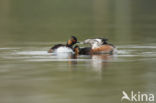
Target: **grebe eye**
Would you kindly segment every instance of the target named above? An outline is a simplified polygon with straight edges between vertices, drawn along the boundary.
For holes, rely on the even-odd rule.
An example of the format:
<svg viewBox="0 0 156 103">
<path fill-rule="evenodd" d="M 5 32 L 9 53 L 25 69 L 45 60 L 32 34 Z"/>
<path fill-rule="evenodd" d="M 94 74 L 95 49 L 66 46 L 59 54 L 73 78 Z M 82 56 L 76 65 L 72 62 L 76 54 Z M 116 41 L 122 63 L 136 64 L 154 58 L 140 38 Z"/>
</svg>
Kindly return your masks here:
<svg viewBox="0 0 156 103">
<path fill-rule="evenodd" d="M 76 40 L 73 40 L 73 42 L 76 42 Z"/>
</svg>

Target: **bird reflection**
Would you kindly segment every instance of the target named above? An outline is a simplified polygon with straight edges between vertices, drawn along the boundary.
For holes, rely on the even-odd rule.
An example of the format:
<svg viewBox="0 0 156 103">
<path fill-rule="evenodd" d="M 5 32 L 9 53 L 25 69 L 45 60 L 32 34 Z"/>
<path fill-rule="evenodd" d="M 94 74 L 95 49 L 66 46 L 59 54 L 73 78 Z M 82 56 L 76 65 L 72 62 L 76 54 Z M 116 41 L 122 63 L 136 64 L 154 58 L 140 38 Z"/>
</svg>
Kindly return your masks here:
<svg viewBox="0 0 156 103">
<path fill-rule="evenodd" d="M 72 55 L 71 55 L 67 58 L 69 59 L 68 64 L 76 65 L 77 63 L 77 56 L 79 55 L 74 54 Z"/>
<path fill-rule="evenodd" d="M 82 56 L 80 55 L 79 55 L 68 53 L 61 53 L 63 54 L 58 54 L 54 55 L 57 57 L 55 59 L 59 61 L 67 61 L 67 63 L 71 66 L 72 66 L 73 69 L 77 68 L 78 63 L 80 63 L 77 61 L 83 61 L 87 63 L 87 66 L 89 63 L 89 67 L 90 65 L 92 69 L 93 67 L 93 70 L 101 72 L 105 67 L 106 69 L 109 63 L 108 62 L 112 60 L 113 55 L 109 54 L 101 54 L 91 55 L 87 55 L 87 59 L 83 59 L 79 58 Z"/>
<path fill-rule="evenodd" d="M 91 65 L 95 71 L 101 71 L 102 69 L 107 67 L 109 61 L 112 60 L 112 55 L 108 54 L 102 54 L 98 55 L 93 55 L 91 56 L 92 62 L 91 60 Z"/>
<path fill-rule="evenodd" d="M 94 68 L 92 69 L 98 72 L 101 72 L 105 67 L 106 69 L 109 63 L 109 61 L 111 61 L 113 56 L 109 54 L 100 54 L 98 55 L 88 55 L 88 61 L 90 61 L 85 63 L 87 63 L 87 66 L 89 62 L 89 66 L 91 66 L 91 68 Z M 69 61 L 68 60 L 68 64 L 74 66 L 74 70 L 79 62 L 77 61 L 82 61 L 82 59 L 80 59 L 78 55 L 72 55 L 68 57 Z"/>
</svg>

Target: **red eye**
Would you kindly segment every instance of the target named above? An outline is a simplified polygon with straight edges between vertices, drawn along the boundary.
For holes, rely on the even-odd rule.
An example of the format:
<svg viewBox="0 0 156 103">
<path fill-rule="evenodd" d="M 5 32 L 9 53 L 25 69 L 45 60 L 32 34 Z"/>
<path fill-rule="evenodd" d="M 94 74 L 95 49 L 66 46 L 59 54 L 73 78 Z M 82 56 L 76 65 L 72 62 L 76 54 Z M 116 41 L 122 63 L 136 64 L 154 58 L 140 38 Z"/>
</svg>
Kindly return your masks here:
<svg viewBox="0 0 156 103">
<path fill-rule="evenodd" d="M 76 42 L 76 40 L 73 40 L 73 42 Z"/>
</svg>

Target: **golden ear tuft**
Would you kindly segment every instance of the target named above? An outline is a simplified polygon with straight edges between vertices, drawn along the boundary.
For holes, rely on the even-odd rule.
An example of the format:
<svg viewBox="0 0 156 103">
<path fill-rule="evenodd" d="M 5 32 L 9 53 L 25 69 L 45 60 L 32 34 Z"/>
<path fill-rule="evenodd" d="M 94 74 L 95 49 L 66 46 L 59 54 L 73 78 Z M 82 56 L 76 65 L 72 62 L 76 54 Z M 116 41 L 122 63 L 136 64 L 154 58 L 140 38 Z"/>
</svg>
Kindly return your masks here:
<svg viewBox="0 0 156 103">
<path fill-rule="evenodd" d="M 72 44 L 72 40 L 68 40 L 68 43 L 66 44 L 71 45 Z"/>
</svg>

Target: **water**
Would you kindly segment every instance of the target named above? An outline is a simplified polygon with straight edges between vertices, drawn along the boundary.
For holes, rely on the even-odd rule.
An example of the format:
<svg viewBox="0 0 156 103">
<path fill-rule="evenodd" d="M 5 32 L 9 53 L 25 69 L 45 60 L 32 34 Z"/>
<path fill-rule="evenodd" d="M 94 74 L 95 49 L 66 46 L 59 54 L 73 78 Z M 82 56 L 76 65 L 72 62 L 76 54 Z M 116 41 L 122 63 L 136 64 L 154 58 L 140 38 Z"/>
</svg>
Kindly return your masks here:
<svg viewBox="0 0 156 103">
<path fill-rule="evenodd" d="M 155 76 L 155 67 L 154 69 L 156 58 L 156 46 L 152 44 L 150 45 L 117 45 L 117 50 L 116 54 L 112 55 L 101 55 L 85 56 L 81 55 L 76 58 L 72 58 L 71 55 L 63 55 L 59 56 L 52 54 L 47 53 L 48 47 L 49 49 L 48 43 L 29 42 L 28 44 L 26 43 L 25 45 L 32 45 L 34 46 L 23 47 L 19 46 L 15 47 L 10 47 L 0 48 L 1 66 L 0 73 L 1 73 L 0 77 L 1 85 L 0 83 L 1 91 L 0 95 L 1 97 L 1 102 L 5 103 L 12 102 L 10 103 L 23 102 L 45 102 L 49 103 L 52 102 L 56 103 L 65 102 L 89 102 L 93 103 L 97 101 L 101 102 L 106 101 L 120 101 L 121 96 L 121 91 L 124 90 L 128 91 L 133 90 L 139 90 L 145 92 L 149 91 L 155 94 L 155 84 L 154 80 Z"/>
<path fill-rule="evenodd" d="M 0 3 L 0 76 L 0 103 L 96 103 L 120 103 L 123 90 L 127 92 L 133 91 L 148 92 L 156 94 L 155 70 L 156 64 L 156 24 L 155 1 L 137 0 L 138 1 L 123 0 L 119 0 L 119 2 L 112 0 L 89 0 L 81 1 L 65 0 L 67 1 L 59 0 L 45 0 L 47 1 L 39 0 L 28 1 L 16 0 L 1 0 Z M 66 43 L 67 39 L 72 35 L 75 35 L 80 42 L 88 38 L 103 37 L 109 38 L 109 41 L 115 45 L 117 49 L 116 53 L 113 55 L 94 55 L 90 56 L 84 55 L 80 55 L 76 57 L 72 55 L 63 54 L 57 55 L 51 53 L 47 53 L 47 50 L 52 46 L 59 43 Z M 87 45 L 79 45 L 83 47 Z"/>
</svg>

